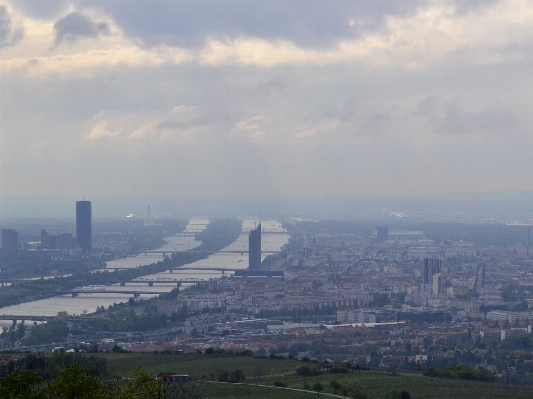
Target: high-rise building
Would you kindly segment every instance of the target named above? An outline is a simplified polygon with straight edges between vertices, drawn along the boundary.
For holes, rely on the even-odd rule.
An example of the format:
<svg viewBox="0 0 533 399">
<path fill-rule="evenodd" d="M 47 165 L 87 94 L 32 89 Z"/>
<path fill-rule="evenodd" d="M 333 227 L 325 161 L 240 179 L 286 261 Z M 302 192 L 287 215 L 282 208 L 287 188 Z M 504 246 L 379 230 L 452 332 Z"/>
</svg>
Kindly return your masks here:
<svg viewBox="0 0 533 399">
<path fill-rule="evenodd" d="M 441 259 L 433 258 L 425 258 L 424 261 L 424 273 L 423 275 L 425 284 L 432 284 L 433 280 L 433 275 L 440 273 L 441 273 L 442 265 L 442 261 Z"/>
<path fill-rule="evenodd" d="M 46 230 L 41 230 L 41 249 L 49 249 L 50 235 Z"/>
<path fill-rule="evenodd" d="M 18 232 L 13 229 L 2 229 L 1 236 L 2 250 L 1 254 L 3 259 L 15 259 L 18 255 Z"/>
<path fill-rule="evenodd" d="M 259 224 L 256 229 L 250 231 L 249 236 L 249 269 L 256 269 L 256 270 L 261 268 L 261 224 Z"/>
<path fill-rule="evenodd" d="M 76 201 L 76 237 L 78 245 L 82 250 L 84 252 L 92 250 L 92 218 L 91 201 Z"/>
<path fill-rule="evenodd" d="M 388 227 L 384 227 L 376 226 L 377 240 L 379 242 L 384 242 L 388 240 Z"/>
<path fill-rule="evenodd" d="M 439 273 L 437 273 L 432 276 L 432 293 L 435 297 L 436 296 L 438 295 L 440 290 L 442 287 L 442 275 Z"/>
</svg>

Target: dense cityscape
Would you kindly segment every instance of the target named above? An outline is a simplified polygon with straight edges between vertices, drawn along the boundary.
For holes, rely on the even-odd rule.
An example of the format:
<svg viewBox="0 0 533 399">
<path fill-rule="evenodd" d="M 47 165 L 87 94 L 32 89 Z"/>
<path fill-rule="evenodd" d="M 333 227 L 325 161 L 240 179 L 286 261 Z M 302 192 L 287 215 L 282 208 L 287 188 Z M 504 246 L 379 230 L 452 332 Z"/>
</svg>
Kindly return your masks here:
<svg viewBox="0 0 533 399">
<path fill-rule="evenodd" d="M 533 261 L 529 255 L 529 226 L 524 223 L 492 222 L 478 225 L 444 224 L 425 225 L 429 233 L 403 222 L 404 230 L 358 222 L 310 221 L 293 218 L 269 226 L 259 220 L 247 231 L 240 232 L 242 221 L 224 220 L 213 222 L 174 221 L 175 237 L 198 240 L 219 222 L 218 231 L 222 236 L 232 229 L 235 235 L 223 239 L 219 247 L 203 252 L 200 247 L 166 251 L 158 262 L 125 270 L 103 268 L 105 261 L 132 255 L 131 234 L 99 230 L 98 240 L 92 241 L 91 201 L 78 201 L 76 205 L 76 224 L 68 228 L 70 232 L 53 235 L 42 229 L 39 242 L 19 242 L 16 229 L 2 229 L 2 292 L 53 277 L 55 289 L 43 292 L 46 297 L 63 296 L 81 297 L 98 294 L 129 293 L 115 290 L 130 287 L 130 298 L 75 315 L 61 310 L 52 315 L 4 313 L 2 318 L 13 323 L 3 327 L 2 342 L 4 349 L 63 351 L 95 350 L 106 351 L 194 353 L 215 350 L 232 354 L 248 350 L 259 356 L 277 356 L 340 364 L 350 364 L 393 370 L 413 370 L 431 367 L 441 369 L 457 363 L 464 364 L 475 370 L 485 370 L 502 381 L 530 383 L 533 369 L 533 352 L 529 345 L 533 315 Z M 164 221 L 151 219 L 136 222 L 129 217 L 120 222 L 130 230 L 135 227 L 148 233 L 141 253 L 156 249 L 168 233 Z M 87 287 L 66 285 L 76 274 L 60 276 L 62 265 L 91 262 L 90 274 L 104 278 L 101 285 Z M 244 266 L 201 267 L 197 259 L 225 255 L 247 259 Z M 47 275 L 17 277 L 16 265 L 21 263 L 48 263 Z M 283 236 L 286 242 L 275 251 L 262 249 L 262 241 L 270 235 Z M 230 251 L 231 243 L 239 236 L 247 238 L 246 248 Z M 195 278 L 179 278 L 180 267 L 190 273 L 196 269 Z M 161 294 L 155 295 L 146 290 L 163 283 Z M 209 270 L 218 273 L 218 277 L 201 276 Z M 132 270 L 139 271 L 135 276 L 119 276 Z M 460 239 L 477 234 L 478 241 Z M 28 295 L 21 303 L 40 299 Z M 213 233 L 202 243 L 210 245 Z M 117 323 L 118 318 L 128 319 L 128 323 Z M 189 252 L 191 259 L 179 260 Z M 403 224 L 390 220 L 396 227 Z"/>
</svg>

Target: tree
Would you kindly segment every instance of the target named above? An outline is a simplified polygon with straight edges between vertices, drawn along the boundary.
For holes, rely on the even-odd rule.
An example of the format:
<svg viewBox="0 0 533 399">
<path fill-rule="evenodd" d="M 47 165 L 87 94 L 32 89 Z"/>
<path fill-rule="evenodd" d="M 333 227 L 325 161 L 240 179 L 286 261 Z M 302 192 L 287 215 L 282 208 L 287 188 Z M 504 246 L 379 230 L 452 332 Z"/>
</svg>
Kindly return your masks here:
<svg viewBox="0 0 533 399">
<path fill-rule="evenodd" d="M 400 392 L 396 390 L 388 391 L 384 398 L 385 399 L 401 399 L 401 394 Z"/>
<path fill-rule="evenodd" d="M 348 388 L 343 386 L 340 391 L 340 392 L 344 397 L 348 396 L 349 393 L 349 389 Z"/>
<path fill-rule="evenodd" d="M 232 383 L 237 383 L 244 380 L 245 378 L 244 372 L 240 369 L 236 369 L 232 371 L 229 376 L 229 382 Z"/>
<path fill-rule="evenodd" d="M 321 383 L 317 381 L 313 386 L 312 390 L 317 391 L 317 394 L 320 395 L 320 393 L 324 388 L 324 387 Z"/>
<path fill-rule="evenodd" d="M 0 381 L 0 398 L 19 399 L 47 399 L 47 395 L 38 389 L 43 382 L 43 378 L 34 371 L 32 370 L 27 370 L 21 374 L 14 373 L 3 377 Z"/>
<path fill-rule="evenodd" d="M 186 391 L 182 384 L 176 385 L 170 382 L 165 381 L 161 378 L 157 378 L 142 369 L 135 368 L 133 372 L 128 375 L 132 379 L 124 389 L 120 392 L 119 399 L 148 399 L 189 398 L 194 397 L 190 392 Z"/>
<path fill-rule="evenodd" d="M 257 379 L 261 379 L 265 372 L 264 368 L 261 366 L 256 366 L 253 371 L 254 375 Z"/>
<path fill-rule="evenodd" d="M 352 381 L 347 387 L 347 394 L 348 394 L 350 398 L 357 399 L 367 399 L 367 395 L 364 391 L 364 390 L 363 386 L 356 381 Z"/>
<path fill-rule="evenodd" d="M 90 399 L 103 397 L 103 385 L 97 378 L 89 375 L 86 370 L 75 364 L 65 368 L 54 381 L 53 381 L 48 390 L 50 398 L 55 399 Z"/>
<path fill-rule="evenodd" d="M 342 388 L 342 385 L 336 380 L 332 380 L 329 385 L 334 390 L 334 394 L 337 394 L 337 391 Z"/>
</svg>

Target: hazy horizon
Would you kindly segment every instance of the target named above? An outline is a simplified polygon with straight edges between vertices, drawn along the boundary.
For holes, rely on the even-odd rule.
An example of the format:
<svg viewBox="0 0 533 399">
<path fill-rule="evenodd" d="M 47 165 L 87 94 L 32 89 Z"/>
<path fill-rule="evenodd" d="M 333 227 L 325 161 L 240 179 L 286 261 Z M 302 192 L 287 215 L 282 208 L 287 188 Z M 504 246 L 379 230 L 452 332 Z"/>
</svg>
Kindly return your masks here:
<svg viewBox="0 0 533 399">
<path fill-rule="evenodd" d="M 168 198 L 163 197 L 141 198 L 84 198 L 92 202 L 93 214 L 94 218 L 124 218 L 129 214 L 134 214 L 138 220 L 147 219 L 147 207 L 151 206 L 151 218 L 172 217 L 191 217 L 195 216 L 222 217 L 263 216 L 280 218 L 299 217 L 317 219 L 333 218 L 338 219 L 383 218 L 419 220 L 431 220 L 477 222 L 495 219 L 508 221 L 515 220 L 531 220 L 531 205 L 533 201 L 533 191 L 506 191 L 489 193 L 453 193 L 404 196 L 275 196 L 229 198 Z M 31 217 L 44 218 L 73 218 L 75 214 L 75 199 L 59 198 L 3 198 L 0 202 L 0 220 Z"/>
</svg>

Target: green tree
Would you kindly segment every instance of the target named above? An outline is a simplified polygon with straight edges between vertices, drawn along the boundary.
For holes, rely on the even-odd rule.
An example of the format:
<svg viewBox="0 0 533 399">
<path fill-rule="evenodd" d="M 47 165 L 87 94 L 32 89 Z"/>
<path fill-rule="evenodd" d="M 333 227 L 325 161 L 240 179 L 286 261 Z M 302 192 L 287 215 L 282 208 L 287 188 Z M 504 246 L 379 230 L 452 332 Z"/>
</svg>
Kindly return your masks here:
<svg viewBox="0 0 533 399">
<path fill-rule="evenodd" d="M 348 394 L 350 398 L 357 399 L 367 399 L 367 395 L 364 390 L 363 386 L 356 381 L 352 381 L 347 387 L 347 394 Z"/>
<path fill-rule="evenodd" d="M 240 369 L 234 369 L 229 375 L 229 382 L 232 383 L 237 383 L 241 381 L 244 381 L 245 377 L 244 372 Z"/>
<path fill-rule="evenodd" d="M 49 387 L 48 392 L 50 399 L 96 399 L 103 398 L 104 393 L 103 386 L 100 380 L 93 376 L 89 375 L 88 371 L 75 364 L 65 368 L 53 382 Z"/>
<path fill-rule="evenodd" d="M 334 394 L 337 394 L 337 391 L 342 388 L 342 385 L 336 380 L 331 380 L 329 386 L 334 390 Z"/>
<path fill-rule="evenodd" d="M 321 383 L 317 381 L 313 386 L 312 390 L 317 391 L 317 394 L 320 395 L 320 393 L 324 388 L 324 387 Z"/>
<path fill-rule="evenodd" d="M 131 379 L 127 386 L 121 391 L 119 398 L 122 399 L 157 399 L 171 397 L 167 393 L 168 387 L 162 379 L 153 377 L 151 374 L 139 368 L 135 368 L 128 376 Z"/>
<path fill-rule="evenodd" d="M 385 399 L 401 399 L 401 394 L 400 392 L 396 390 L 392 390 L 392 391 L 387 392 L 384 398 Z"/>
<path fill-rule="evenodd" d="M 11 399 L 47 399 L 47 395 L 39 389 L 44 379 L 32 370 L 27 370 L 20 374 L 14 373 L 6 376 L 0 380 L 0 398 Z"/>
</svg>

